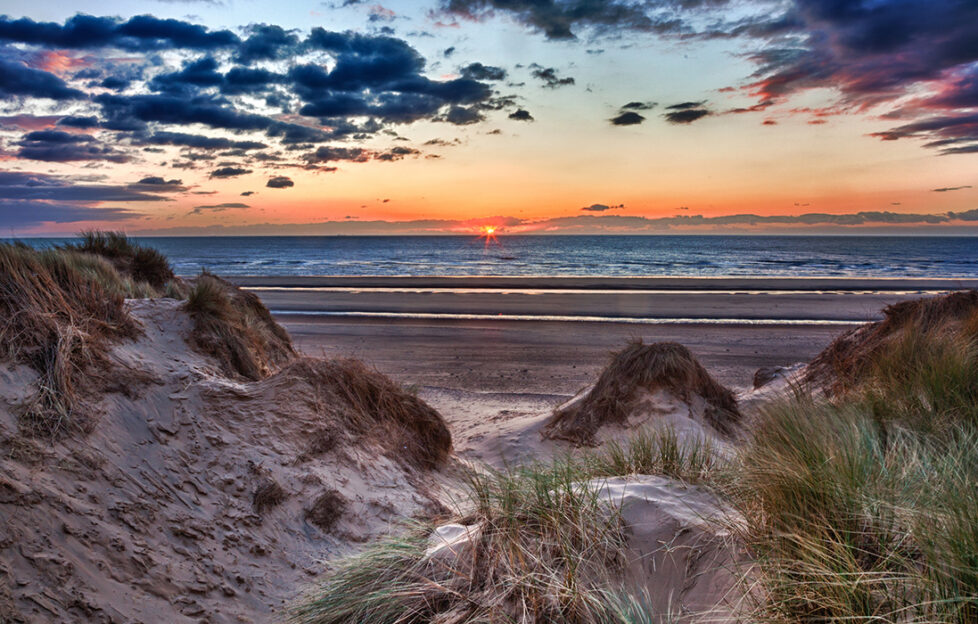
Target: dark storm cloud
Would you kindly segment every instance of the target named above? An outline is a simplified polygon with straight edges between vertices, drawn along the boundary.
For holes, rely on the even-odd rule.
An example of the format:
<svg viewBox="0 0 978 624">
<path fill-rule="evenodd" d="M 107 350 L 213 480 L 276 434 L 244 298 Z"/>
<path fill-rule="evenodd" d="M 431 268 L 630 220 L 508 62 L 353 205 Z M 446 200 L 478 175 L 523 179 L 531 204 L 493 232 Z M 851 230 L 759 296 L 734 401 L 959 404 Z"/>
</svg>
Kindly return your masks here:
<svg viewBox="0 0 978 624">
<path fill-rule="evenodd" d="M 10 98 L 18 96 L 49 99 L 59 101 L 80 99 L 86 96 L 83 92 L 73 88 L 68 87 L 62 79 L 48 72 L 31 68 L 16 60 L 6 60 L 0 56 L 0 99 Z"/>
<path fill-rule="evenodd" d="M 267 148 L 266 144 L 255 141 L 235 140 L 224 137 L 213 137 L 184 133 L 163 131 L 155 133 L 149 136 L 136 138 L 134 142 L 138 144 L 183 146 L 198 149 L 211 150 L 226 149 L 251 150 Z"/>
<path fill-rule="evenodd" d="M 231 166 L 225 166 L 214 170 L 209 174 L 211 178 L 226 178 L 235 177 L 251 173 L 251 170 L 243 168 Z"/>
<path fill-rule="evenodd" d="M 226 30 L 210 31 L 205 27 L 174 19 L 162 19 L 147 15 L 137 16 L 125 21 L 109 17 L 101 17 L 79 14 L 61 24 L 49 22 L 36 22 L 28 18 L 13 20 L 6 16 L 0 16 L 0 41 L 37 45 L 61 49 L 85 49 L 109 47 L 138 52 L 179 48 L 197 50 L 209 50 L 232 47 L 241 41 L 234 33 Z"/>
<path fill-rule="evenodd" d="M 158 94 L 146 94 L 127 96 L 108 94 L 99 94 L 92 99 L 101 106 L 108 127 L 116 126 L 125 129 L 140 127 L 147 122 L 156 122 L 179 125 L 198 123 L 214 128 L 230 130 L 263 130 L 271 126 L 272 120 L 267 117 L 251 113 L 242 113 L 220 101 L 206 96 L 188 98 Z"/>
<path fill-rule="evenodd" d="M 267 60 L 278 60 L 289 56 L 294 53 L 295 49 L 299 42 L 299 38 L 294 31 L 288 31 L 276 25 L 259 24 L 248 27 L 249 35 L 241 44 L 235 57 L 236 61 L 247 65 L 256 61 Z"/>
<path fill-rule="evenodd" d="M 509 119 L 520 121 L 534 121 L 533 116 L 527 110 L 523 109 L 518 109 L 508 115 Z"/>
<path fill-rule="evenodd" d="M 556 68 L 551 67 L 547 68 L 537 66 L 531 73 L 534 77 L 544 82 L 545 87 L 553 89 L 564 86 L 574 85 L 576 80 L 572 77 L 558 77 Z"/>
<path fill-rule="evenodd" d="M 482 63 L 476 62 L 461 68 L 460 72 L 463 78 L 478 80 L 498 81 L 503 80 L 507 77 L 507 73 L 505 69 L 499 67 L 483 65 Z"/>
<path fill-rule="evenodd" d="M 128 154 L 103 144 L 91 135 L 70 133 L 57 130 L 43 130 L 27 133 L 16 145 L 20 147 L 16 154 L 19 158 L 51 162 L 65 162 L 95 160 L 108 161 L 118 163 L 128 162 L 131 158 Z"/>
<path fill-rule="evenodd" d="M 267 180 L 266 187 L 278 189 L 282 189 L 292 187 L 294 186 L 294 182 L 289 178 L 285 176 L 277 176 Z"/>
<path fill-rule="evenodd" d="M 623 126 L 640 124 L 645 121 L 645 117 L 633 111 L 628 111 L 620 114 L 610 120 L 610 124 L 618 126 Z"/>
</svg>

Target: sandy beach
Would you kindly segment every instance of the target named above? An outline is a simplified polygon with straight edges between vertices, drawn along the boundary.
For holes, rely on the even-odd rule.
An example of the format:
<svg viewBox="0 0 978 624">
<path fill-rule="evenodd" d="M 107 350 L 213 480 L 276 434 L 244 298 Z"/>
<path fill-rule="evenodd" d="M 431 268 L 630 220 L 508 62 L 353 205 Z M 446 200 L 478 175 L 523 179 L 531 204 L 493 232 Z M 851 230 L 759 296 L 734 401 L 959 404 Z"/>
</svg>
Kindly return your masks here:
<svg viewBox="0 0 978 624">
<path fill-rule="evenodd" d="M 252 277 L 233 280 L 259 295 L 306 353 L 359 358 L 404 384 L 464 391 L 569 395 L 591 380 L 606 363 L 608 354 L 635 337 L 649 342 L 674 341 L 687 345 L 720 381 L 734 387 L 749 387 L 756 368 L 808 361 L 842 331 L 855 324 L 878 319 L 885 305 L 946 291 L 977 286 L 978 280 L 719 278 L 526 278 Z"/>
<path fill-rule="evenodd" d="M 752 557 L 774 542 L 768 518 L 784 506 L 777 497 L 787 475 L 816 482 L 813 492 L 786 516 L 793 522 L 819 506 L 826 490 L 853 494 L 840 510 L 874 500 L 879 474 L 894 474 L 891 454 L 914 452 L 899 461 L 939 467 L 945 474 L 919 475 L 882 493 L 930 491 L 923 500 L 972 505 L 974 460 L 955 460 L 927 422 L 958 428 L 957 439 L 973 440 L 978 300 L 978 282 L 961 280 L 473 278 L 252 278 L 233 283 L 209 273 L 182 280 L 166 260 L 116 234 L 92 233 L 82 245 L 38 252 L 21 245 L 0 246 L 4 269 L 6 358 L 0 377 L 0 621 L 147 621 L 200 622 L 290 621 L 300 624 L 400 621 L 418 608 L 454 611 L 453 621 L 567 621 L 563 607 L 502 619 L 477 615 L 521 610 L 511 586 L 539 605 L 586 597 L 600 608 L 578 624 L 595 624 L 619 604 L 605 590 L 615 586 L 659 604 L 677 604 L 678 622 L 734 622 L 755 605 L 735 566 L 777 571 L 808 556 L 788 549 L 775 562 Z M 970 540 L 936 552 L 926 564 L 938 570 L 960 553 L 970 553 Z M 940 526 L 937 515 L 915 497 L 887 503 L 914 508 L 924 526 Z M 819 545 L 827 520 L 817 514 L 803 529 Z M 744 514 L 766 488 L 773 502 L 760 513 Z M 916 582 L 921 596 L 945 596 L 928 578 Z M 854 473 L 847 448 L 863 454 L 864 473 Z M 963 524 L 947 535 L 971 535 Z M 932 601 L 911 607 L 926 613 Z"/>
</svg>

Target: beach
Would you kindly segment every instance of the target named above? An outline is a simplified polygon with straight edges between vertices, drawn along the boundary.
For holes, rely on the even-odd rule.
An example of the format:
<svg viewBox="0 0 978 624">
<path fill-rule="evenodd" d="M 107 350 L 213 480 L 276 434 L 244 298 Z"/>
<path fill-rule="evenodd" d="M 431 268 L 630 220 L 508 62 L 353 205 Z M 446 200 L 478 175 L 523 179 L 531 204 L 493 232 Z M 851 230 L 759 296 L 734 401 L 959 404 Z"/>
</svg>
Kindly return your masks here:
<svg viewBox="0 0 978 624">
<path fill-rule="evenodd" d="M 459 391 L 569 395 L 594 379 L 612 352 L 637 337 L 647 342 L 671 341 L 686 344 L 720 381 L 736 388 L 750 387 L 755 370 L 767 366 L 783 366 L 809 360 L 841 332 L 857 324 L 878 319 L 884 306 L 902 301 L 978 285 L 978 280 L 802 278 L 688 278 L 284 277 L 234 277 L 235 283 L 257 293 L 305 353 L 359 358 L 402 383 L 427 388 Z"/>
</svg>

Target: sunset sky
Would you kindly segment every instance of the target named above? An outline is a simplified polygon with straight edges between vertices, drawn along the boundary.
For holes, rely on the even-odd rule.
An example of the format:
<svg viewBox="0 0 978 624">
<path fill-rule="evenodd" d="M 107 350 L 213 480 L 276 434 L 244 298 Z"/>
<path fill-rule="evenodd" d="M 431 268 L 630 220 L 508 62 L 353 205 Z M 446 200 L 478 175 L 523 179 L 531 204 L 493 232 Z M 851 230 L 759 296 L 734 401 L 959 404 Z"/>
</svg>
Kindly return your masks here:
<svg viewBox="0 0 978 624">
<path fill-rule="evenodd" d="M 0 223 L 6 236 L 69 233 L 101 226 L 137 234 L 347 234 L 472 232 L 491 222 L 505 233 L 678 232 L 893 232 L 978 233 L 978 205 L 978 4 L 973 0 L 649 0 L 429 0 L 223 1 L 5 0 L 0 25 Z"/>
</svg>

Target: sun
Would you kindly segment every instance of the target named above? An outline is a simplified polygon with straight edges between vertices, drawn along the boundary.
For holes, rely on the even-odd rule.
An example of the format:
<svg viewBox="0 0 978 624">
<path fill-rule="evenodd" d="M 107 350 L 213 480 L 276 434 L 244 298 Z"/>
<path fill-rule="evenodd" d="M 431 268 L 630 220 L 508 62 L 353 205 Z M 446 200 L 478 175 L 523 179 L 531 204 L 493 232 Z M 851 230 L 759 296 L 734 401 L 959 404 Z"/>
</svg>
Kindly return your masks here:
<svg viewBox="0 0 978 624">
<path fill-rule="evenodd" d="M 491 242 L 495 242 L 496 244 L 500 244 L 498 239 L 496 235 L 498 229 L 497 226 L 489 225 L 481 226 L 479 238 L 485 238 L 485 244 L 487 248 Z"/>
</svg>

